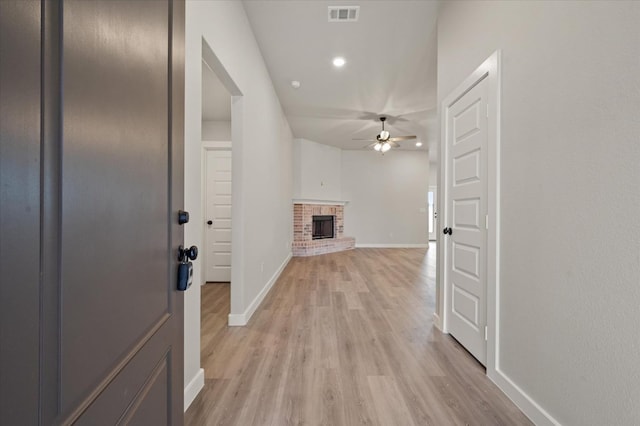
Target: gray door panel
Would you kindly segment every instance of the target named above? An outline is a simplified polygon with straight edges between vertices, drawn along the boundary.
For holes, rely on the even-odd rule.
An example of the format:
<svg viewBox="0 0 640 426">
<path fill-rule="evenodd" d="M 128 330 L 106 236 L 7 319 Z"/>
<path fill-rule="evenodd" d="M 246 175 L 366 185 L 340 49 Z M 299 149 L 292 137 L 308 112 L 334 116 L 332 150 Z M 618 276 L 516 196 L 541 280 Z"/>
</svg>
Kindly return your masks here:
<svg viewBox="0 0 640 426">
<path fill-rule="evenodd" d="M 38 390 L 39 324 L 37 320 L 39 313 L 40 213 L 40 5 L 38 1 L 13 0 L 0 2 L 0 230 L 0 425 L 35 424 L 38 418 Z"/>
<path fill-rule="evenodd" d="M 168 2 L 121 2 L 93 1 L 64 1 L 63 105 L 62 192 L 62 296 L 61 393 L 62 410 L 67 411 L 107 377 L 119 360 L 128 357 L 139 341 L 169 313 L 167 291 L 168 231 L 168 49 Z M 141 43 L 130 43 L 137 38 L 145 41 Z"/>
<path fill-rule="evenodd" d="M 182 294 L 176 291 L 177 247 L 183 243 L 183 229 L 177 224 L 177 212 L 183 205 L 184 4 L 180 1 L 164 0 L 141 1 L 79 0 L 43 1 L 0 1 L 0 49 L 1 201 L 0 205 L 2 286 L 0 336 L 0 424 L 183 424 L 183 331 Z"/>
</svg>

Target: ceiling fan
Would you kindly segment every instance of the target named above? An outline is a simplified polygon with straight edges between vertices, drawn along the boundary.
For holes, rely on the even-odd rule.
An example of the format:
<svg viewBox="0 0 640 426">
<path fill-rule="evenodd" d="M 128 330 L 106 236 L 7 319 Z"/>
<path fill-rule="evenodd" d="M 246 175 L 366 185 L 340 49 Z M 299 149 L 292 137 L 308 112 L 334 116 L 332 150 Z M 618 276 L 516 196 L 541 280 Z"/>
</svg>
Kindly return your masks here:
<svg viewBox="0 0 640 426">
<path fill-rule="evenodd" d="M 375 139 L 352 139 L 354 140 L 371 141 L 372 143 L 364 147 L 368 148 L 372 147 L 374 150 L 384 153 L 393 147 L 396 148 L 400 145 L 396 142 L 407 140 L 416 139 L 416 135 L 412 135 L 392 137 L 389 131 L 385 130 L 385 122 L 387 118 L 384 115 L 378 118 L 382 124 L 382 128 L 381 132 L 377 135 Z"/>
</svg>

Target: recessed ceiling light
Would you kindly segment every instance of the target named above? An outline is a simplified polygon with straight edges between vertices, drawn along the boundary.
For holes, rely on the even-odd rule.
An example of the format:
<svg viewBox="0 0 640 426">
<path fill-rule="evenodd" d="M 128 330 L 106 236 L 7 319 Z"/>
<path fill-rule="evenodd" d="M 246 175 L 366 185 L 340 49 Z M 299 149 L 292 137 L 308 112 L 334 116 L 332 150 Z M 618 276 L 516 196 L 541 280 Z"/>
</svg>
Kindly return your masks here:
<svg viewBox="0 0 640 426">
<path fill-rule="evenodd" d="M 291 80 L 291 85 L 294 89 L 298 89 L 302 86 L 301 85 L 300 81 L 293 80 L 292 82 Z"/>
<path fill-rule="evenodd" d="M 421 147 L 422 146 L 422 142 L 416 142 L 416 147 Z"/>
<path fill-rule="evenodd" d="M 344 66 L 346 62 L 344 58 L 340 57 L 335 57 L 332 62 L 335 67 L 340 67 Z"/>
</svg>

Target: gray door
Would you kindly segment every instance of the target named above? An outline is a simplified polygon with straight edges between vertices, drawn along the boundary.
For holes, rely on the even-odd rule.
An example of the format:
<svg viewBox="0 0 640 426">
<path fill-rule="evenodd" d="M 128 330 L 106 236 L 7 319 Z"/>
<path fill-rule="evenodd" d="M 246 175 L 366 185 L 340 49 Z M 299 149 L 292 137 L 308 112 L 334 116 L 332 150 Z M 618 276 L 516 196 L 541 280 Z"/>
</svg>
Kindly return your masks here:
<svg viewBox="0 0 640 426">
<path fill-rule="evenodd" d="M 183 232 L 176 219 L 183 202 L 184 3 L 171 0 L 137 1 L 83 0 L 1 0 L 0 9 L 0 305 L 0 425 L 100 424 L 181 425 L 183 414 L 183 300 L 176 288 L 178 246 L 182 244 Z"/>
</svg>

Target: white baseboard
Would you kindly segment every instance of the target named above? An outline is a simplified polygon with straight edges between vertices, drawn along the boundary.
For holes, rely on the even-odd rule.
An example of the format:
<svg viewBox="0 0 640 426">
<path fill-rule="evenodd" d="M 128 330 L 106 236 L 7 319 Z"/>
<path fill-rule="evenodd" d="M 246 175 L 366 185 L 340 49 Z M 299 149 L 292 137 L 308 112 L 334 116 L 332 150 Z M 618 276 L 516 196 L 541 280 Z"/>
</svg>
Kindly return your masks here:
<svg viewBox="0 0 640 426">
<path fill-rule="evenodd" d="M 196 374 L 189 382 L 186 386 L 184 390 L 184 411 L 186 412 L 191 404 L 195 399 L 204 386 L 204 369 L 200 368 Z"/>
<path fill-rule="evenodd" d="M 442 324 L 440 316 L 435 312 L 433 314 L 433 323 L 436 327 L 438 330 L 442 331 Z"/>
<path fill-rule="evenodd" d="M 228 317 L 228 326 L 245 326 L 264 299 L 277 280 L 284 269 L 292 257 L 292 253 L 290 252 L 283 262 L 270 279 L 265 286 L 246 309 L 242 314 L 236 314 L 230 313 Z"/>
<path fill-rule="evenodd" d="M 527 394 L 503 372 L 499 370 L 487 371 L 488 376 L 513 403 L 537 426 L 559 426 L 562 424 L 555 419 L 534 400 Z"/>
<path fill-rule="evenodd" d="M 239 314 L 234 314 L 230 313 L 228 316 L 228 326 L 242 326 L 246 325 L 248 321 L 246 317 L 246 310 L 245 313 Z"/>
<path fill-rule="evenodd" d="M 427 248 L 429 243 L 419 244 L 360 244 L 356 243 L 355 247 L 358 248 Z"/>
</svg>

